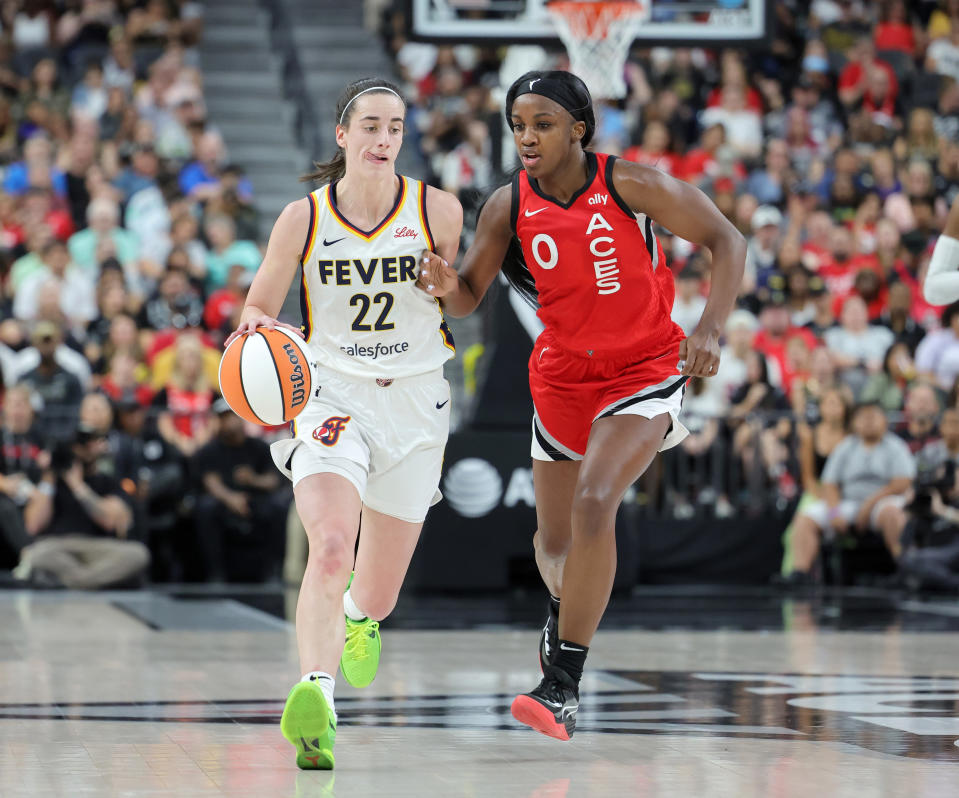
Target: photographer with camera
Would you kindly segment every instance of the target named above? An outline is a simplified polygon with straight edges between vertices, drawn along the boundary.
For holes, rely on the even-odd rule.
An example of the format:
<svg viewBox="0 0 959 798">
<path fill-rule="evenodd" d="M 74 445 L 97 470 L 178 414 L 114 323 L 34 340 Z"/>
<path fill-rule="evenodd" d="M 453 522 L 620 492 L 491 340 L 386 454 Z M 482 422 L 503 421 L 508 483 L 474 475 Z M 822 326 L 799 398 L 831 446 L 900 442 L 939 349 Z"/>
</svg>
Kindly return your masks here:
<svg viewBox="0 0 959 798">
<path fill-rule="evenodd" d="M 940 425 L 942 439 L 924 447 L 917 457 L 919 468 L 915 486 L 915 496 L 901 519 L 901 542 L 903 551 L 899 561 L 901 577 L 913 588 L 959 589 L 959 454 L 959 408 L 947 408 L 942 414 Z"/>
<path fill-rule="evenodd" d="M 140 542 L 126 539 L 132 524 L 133 516 L 127 496 L 116 479 L 97 470 L 96 463 L 107 445 L 102 433 L 81 425 L 72 441 L 59 443 L 52 452 L 50 465 L 27 504 L 24 513 L 26 531 L 36 540 L 22 551 L 20 564 L 14 573 L 18 577 L 78 589 L 97 589 L 129 582 L 143 572 L 150 560 L 148 549 Z"/>
</svg>

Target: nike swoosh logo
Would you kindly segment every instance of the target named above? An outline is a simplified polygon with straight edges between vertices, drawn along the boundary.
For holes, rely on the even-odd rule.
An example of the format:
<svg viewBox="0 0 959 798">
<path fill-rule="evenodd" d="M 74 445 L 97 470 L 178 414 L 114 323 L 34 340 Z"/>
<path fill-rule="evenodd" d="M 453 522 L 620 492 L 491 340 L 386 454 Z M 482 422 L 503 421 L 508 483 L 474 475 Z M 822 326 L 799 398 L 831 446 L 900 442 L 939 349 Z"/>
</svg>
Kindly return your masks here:
<svg viewBox="0 0 959 798">
<path fill-rule="evenodd" d="M 528 210 L 530 209 L 525 210 L 524 216 L 530 217 L 549 209 L 546 207 L 532 211 Z"/>
<path fill-rule="evenodd" d="M 581 648 L 568 646 L 564 643 L 560 644 L 560 649 L 570 651 L 581 652 L 585 650 Z"/>
<path fill-rule="evenodd" d="M 558 702 L 554 702 L 544 698 L 540 699 L 544 704 L 550 707 L 557 709 L 562 708 L 563 704 Z"/>
<path fill-rule="evenodd" d="M 335 244 L 345 239 L 345 237 L 341 237 L 340 239 L 336 239 L 332 241 L 329 241 L 324 238 L 323 241 L 323 246 L 327 247 Z"/>
<path fill-rule="evenodd" d="M 435 406 L 436 406 L 436 409 L 442 409 L 449 401 L 449 399 L 448 399 L 441 403 L 437 402 Z"/>
</svg>

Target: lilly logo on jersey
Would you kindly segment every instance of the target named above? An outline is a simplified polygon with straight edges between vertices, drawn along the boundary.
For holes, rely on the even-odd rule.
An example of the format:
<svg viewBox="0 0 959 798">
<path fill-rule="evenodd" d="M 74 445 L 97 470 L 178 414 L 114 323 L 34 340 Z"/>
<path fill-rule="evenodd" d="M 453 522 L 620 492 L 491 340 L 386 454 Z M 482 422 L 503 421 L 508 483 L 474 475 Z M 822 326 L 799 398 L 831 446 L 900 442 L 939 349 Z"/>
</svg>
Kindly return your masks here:
<svg viewBox="0 0 959 798">
<path fill-rule="evenodd" d="M 597 192 L 587 200 L 589 205 L 606 205 L 609 198 L 609 194 L 604 194 Z"/>
<path fill-rule="evenodd" d="M 418 237 L 418 232 L 406 226 L 398 228 L 394 231 L 394 238 L 410 238 L 414 239 Z"/>
<path fill-rule="evenodd" d="M 291 395 L 291 399 L 290 408 L 296 407 L 303 403 L 306 399 L 305 390 L 305 382 L 303 374 L 303 367 L 300 363 L 295 349 L 292 344 L 288 343 L 283 345 L 283 349 L 286 353 L 293 368 L 290 374 L 290 381 L 293 389 Z"/>
<path fill-rule="evenodd" d="M 332 282 L 336 286 L 357 284 L 370 285 L 376 273 L 379 272 L 382 284 L 393 284 L 411 281 L 415 282 L 417 278 L 416 269 L 416 260 L 414 256 L 407 255 L 398 257 L 371 258 L 368 262 L 358 258 L 352 259 L 318 260 L 318 269 L 320 281 L 324 286 Z"/>
<path fill-rule="evenodd" d="M 332 446 L 336 444 L 339 438 L 340 434 L 345 428 L 347 423 L 351 420 L 351 416 L 332 416 L 324 421 L 321 426 L 317 427 L 312 433 L 312 437 L 326 446 Z"/>
</svg>

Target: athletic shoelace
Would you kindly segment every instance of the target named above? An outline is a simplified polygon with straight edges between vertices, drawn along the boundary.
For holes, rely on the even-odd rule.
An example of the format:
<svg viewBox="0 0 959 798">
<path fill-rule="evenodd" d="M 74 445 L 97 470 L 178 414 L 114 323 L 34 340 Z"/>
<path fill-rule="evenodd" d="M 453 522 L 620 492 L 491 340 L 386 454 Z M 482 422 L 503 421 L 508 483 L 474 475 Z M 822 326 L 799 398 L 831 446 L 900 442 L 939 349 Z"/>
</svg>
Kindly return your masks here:
<svg viewBox="0 0 959 798">
<path fill-rule="evenodd" d="M 372 621 L 364 625 L 364 629 L 362 633 L 355 633 L 348 636 L 346 641 L 345 648 L 348 655 L 355 660 L 362 660 L 370 656 L 369 644 L 371 640 L 375 639 L 375 634 L 379 627 L 378 622 Z"/>
</svg>

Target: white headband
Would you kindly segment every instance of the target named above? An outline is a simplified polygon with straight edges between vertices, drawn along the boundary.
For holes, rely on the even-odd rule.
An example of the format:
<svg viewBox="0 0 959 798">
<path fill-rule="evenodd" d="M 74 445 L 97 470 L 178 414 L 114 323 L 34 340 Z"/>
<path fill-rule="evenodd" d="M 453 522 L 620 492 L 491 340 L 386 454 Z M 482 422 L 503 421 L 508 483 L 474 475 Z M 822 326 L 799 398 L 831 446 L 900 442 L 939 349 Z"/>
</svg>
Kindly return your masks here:
<svg viewBox="0 0 959 798">
<path fill-rule="evenodd" d="M 385 91 L 393 94 L 405 104 L 402 97 L 397 92 L 390 88 L 385 86 L 374 86 L 358 93 L 351 98 L 344 108 L 338 124 L 342 126 L 346 112 L 354 100 L 366 93 L 374 91 Z"/>
</svg>

